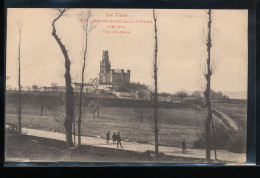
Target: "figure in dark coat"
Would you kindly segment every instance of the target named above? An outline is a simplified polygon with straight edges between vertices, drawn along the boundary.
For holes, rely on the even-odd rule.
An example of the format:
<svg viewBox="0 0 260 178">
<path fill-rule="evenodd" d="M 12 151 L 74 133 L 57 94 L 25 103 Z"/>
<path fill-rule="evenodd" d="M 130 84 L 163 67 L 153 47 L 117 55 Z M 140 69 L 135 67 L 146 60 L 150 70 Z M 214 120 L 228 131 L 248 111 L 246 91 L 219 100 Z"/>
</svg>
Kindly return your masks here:
<svg viewBox="0 0 260 178">
<path fill-rule="evenodd" d="M 112 136 L 113 143 L 115 143 L 117 139 L 116 136 L 117 138 L 115 131 Z"/>
<path fill-rule="evenodd" d="M 110 137 L 110 133 L 109 130 L 106 134 L 107 145 L 109 143 Z"/>
<path fill-rule="evenodd" d="M 186 153 L 186 146 L 185 139 L 183 139 L 182 144 L 182 153 Z"/>
<path fill-rule="evenodd" d="M 122 149 L 123 147 L 121 143 L 121 139 L 120 132 L 118 132 L 117 137 L 117 148 L 119 148 L 118 144 L 119 146 L 119 143 Z"/>
</svg>

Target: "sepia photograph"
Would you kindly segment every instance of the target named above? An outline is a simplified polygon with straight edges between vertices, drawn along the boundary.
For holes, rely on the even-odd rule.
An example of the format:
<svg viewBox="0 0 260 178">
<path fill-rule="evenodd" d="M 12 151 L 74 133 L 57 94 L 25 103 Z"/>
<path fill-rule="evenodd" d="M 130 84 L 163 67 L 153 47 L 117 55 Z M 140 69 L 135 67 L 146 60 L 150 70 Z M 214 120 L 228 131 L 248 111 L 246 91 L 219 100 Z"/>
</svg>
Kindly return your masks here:
<svg viewBox="0 0 260 178">
<path fill-rule="evenodd" d="M 7 8 L 6 37 L 6 79 L 5 102 L 5 162 L 29 163 L 50 162 L 101 163 L 189 163 L 246 164 L 247 138 L 248 61 L 248 10 L 236 9 L 115 9 L 107 8 Z"/>
</svg>

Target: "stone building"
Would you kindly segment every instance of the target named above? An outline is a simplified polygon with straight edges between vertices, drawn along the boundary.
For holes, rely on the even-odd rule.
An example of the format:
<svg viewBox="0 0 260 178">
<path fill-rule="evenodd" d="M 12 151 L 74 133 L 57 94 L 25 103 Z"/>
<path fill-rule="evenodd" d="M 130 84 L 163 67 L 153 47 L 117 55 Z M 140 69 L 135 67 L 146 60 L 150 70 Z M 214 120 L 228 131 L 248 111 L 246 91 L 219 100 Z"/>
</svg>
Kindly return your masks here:
<svg viewBox="0 0 260 178">
<path fill-rule="evenodd" d="M 124 71 L 124 69 L 120 69 L 114 70 L 116 69 L 111 69 L 111 63 L 109 60 L 109 58 L 108 51 L 104 50 L 103 52 L 102 59 L 100 62 L 100 66 L 99 81 L 99 88 L 104 89 L 110 88 L 111 90 L 119 88 L 122 85 L 131 83 L 130 82 L 130 70 L 127 70 L 127 72 Z"/>
<path fill-rule="evenodd" d="M 92 85 L 94 84 L 88 83 L 84 83 L 83 90 L 82 92 L 85 93 L 93 93 L 94 92 L 94 88 L 96 88 Z M 74 82 L 73 84 L 74 86 L 74 92 L 79 93 L 80 92 L 81 84 L 81 83 Z"/>
<path fill-rule="evenodd" d="M 65 86 L 53 86 L 49 87 L 45 86 L 41 88 L 44 90 L 42 91 L 47 92 L 65 92 L 66 90 Z"/>
</svg>

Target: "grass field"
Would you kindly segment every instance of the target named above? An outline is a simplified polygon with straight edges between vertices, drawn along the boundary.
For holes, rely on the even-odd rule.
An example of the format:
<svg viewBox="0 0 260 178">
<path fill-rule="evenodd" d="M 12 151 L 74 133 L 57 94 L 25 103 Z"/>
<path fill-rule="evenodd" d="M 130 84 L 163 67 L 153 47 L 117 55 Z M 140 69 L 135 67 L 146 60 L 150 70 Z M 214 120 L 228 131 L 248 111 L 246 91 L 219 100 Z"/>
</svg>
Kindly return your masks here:
<svg viewBox="0 0 260 178">
<path fill-rule="evenodd" d="M 243 130 L 246 130 L 247 126 L 247 104 L 240 104 L 222 103 L 213 103 L 212 107 L 215 108 L 220 111 L 226 114 L 234 120 L 239 128 Z"/>
<path fill-rule="evenodd" d="M 142 123 L 136 116 L 137 115 L 133 108 L 117 107 L 103 107 L 100 112 L 100 117 L 93 118 L 93 115 L 88 113 L 84 116 L 82 123 L 82 135 L 99 137 L 104 137 L 108 129 L 111 133 L 120 131 L 122 138 L 127 140 L 147 143 L 152 143 L 154 139 L 153 126 L 153 120 L 152 115 L 146 115 Z M 191 147 L 193 142 L 196 138 L 199 131 L 196 125 L 196 111 L 194 110 L 182 108 L 176 109 L 160 109 L 159 116 L 160 114 L 159 125 L 159 144 L 163 145 L 180 147 L 181 141 L 184 137 L 187 141 L 187 147 Z M 62 111 L 58 111 L 54 108 L 46 108 L 43 113 L 43 116 L 40 116 L 40 106 L 30 105 L 23 105 L 22 110 L 22 126 L 24 127 L 47 130 L 50 130 L 58 132 L 64 132 L 63 123 L 64 117 Z M 15 104 L 6 104 L 6 123 L 17 123 L 16 106 Z M 152 110 L 147 109 L 147 113 L 152 113 Z"/>
<path fill-rule="evenodd" d="M 105 138 L 105 135 L 108 130 L 112 133 L 120 131 L 123 140 L 126 139 L 132 141 L 147 143 L 153 143 L 154 139 L 152 109 L 146 109 L 146 117 L 144 117 L 143 122 L 137 117 L 137 114 L 134 108 L 124 107 L 102 107 L 100 113 L 100 117 L 93 118 L 93 114 L 86 112 L 82 121 L 82 135 L 89 136 L 100 137 Z M 198 139 L 198 134 L 200 131 L 198 127 L 199 118 L 197 116 L 196 110 L 189 108 L 161 108 L 159 111 L 159 144 L 169 146 L 181 147 L 181 142 L 184 137 L 186 140 L 187 148 L 192 148 L 194 140 Z M 52 107 L 46 107 L 43 113 L 43 116 L 40 116 L 40 106 L 25 104 L 22 107 L 22 126 L 25 127 L 65 133 L 63 124 L 64 116 L 64 110 Z M 237 108 L 231 104 L 215 104 L 212 106 L 228 115 L 236 121 L 240 128 L 245 127 L 246 121 L 246 107 L 241 105 Z M 15 104 L 6 103 L 6 123 L 17 123 L 16 106 Z"/>
</svg>

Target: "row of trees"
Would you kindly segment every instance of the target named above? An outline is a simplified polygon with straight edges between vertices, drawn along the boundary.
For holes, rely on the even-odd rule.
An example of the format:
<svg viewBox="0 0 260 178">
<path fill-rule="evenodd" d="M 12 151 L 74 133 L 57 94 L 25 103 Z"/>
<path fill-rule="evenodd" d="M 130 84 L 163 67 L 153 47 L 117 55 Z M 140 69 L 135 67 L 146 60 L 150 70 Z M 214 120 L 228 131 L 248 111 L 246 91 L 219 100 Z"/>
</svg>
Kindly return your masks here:
<svg viewBox="0 0 260 178">
<path fill-rule="evenodd" d="M 211 139 L 211 130 L 212 128 L 213 136 L 213 140 L 215 135 L 214 132 L 214 125 L 212 116 L 211 95 L 211 77 L 216 67 L 216 66 L 212 65 L 211 61 L 212 35 L 212 12 L 210 8 L 207 13 L 208 17 L 208 26 L 207 24 L 208 32 L 206 40 L 207 54 L 207 56 L 205 70 L 203 74 L 205 78 L 206 82 L 206 86 L 204 92 L 205 103 L 206 117 L 204 121 L 205 121 L 205 131 L 205 153 L 206 159 L 209 163 L 211 159 L 210 151 L 212 142 Z M 159 152 L 158 141 L 158 92 L 157 88 L 158 82 L 157 73 L 158 69 L 157 64 L 158 43 L 157 32 L 157 20 L 155 15 L 155 11 L 153 8 L 154 28 L 155 39 L 154 56 L 154 90 L 155 88 L 154 95 L 154 122 L 155 144 L 155 156 L 157 163 L 158 161 Z M 188 95 L 184 92 L 179 93 L 180 96 L 184 96 Z M 216 157 L 216 148 L 215 150 L 215 159 Z"/>
<path fill-rule="evenodd" d="M 39 87 L 38 85 L 34 84 L 30 87 L 31 86 L 27 86 L 26 89 L 28 91 L 32 91 L 30 90 L 37 92 L 35 91 L 39 91 L 45 88 L 43 87 Z M 57 89 L 57 83 L 52 82 L 50 88 L 53 90 L 51 91 L 56 91 Z"/>
<path fill-rule="evenodd" d="M 74 94 L 72 86 L 70 68 L 71 61 L 66 47 L 57 33 L 56 28 L 56 24 L 64 15 L 68 10 L 67 8 L 58 8 L 54 11 L 58 12 L 57 16 L 52 22 L 52 36 L 56 41 L 63 55 L 64 59 L 65 75 L 65 112 L 64 125 L 66 137 L 66 143 L 68 148 L 74 146 L 72 139 L 72 135 L 73 123 L 75 124 L 74 101 Z M 211 50 L 212 46 L 211 37 L 211 26 L 212 22 L 211 15 L 211 9 L 207 13 L 209 18 L 208 21 L 208 32 L 206 45 L 207 51 L 206 70 L 204 74 L 206 81 L 206 88 L 204 91 L 205 103 L 207 114 L 205 121 L 205 143 L 206 157 L 207 161 L 210 161 L 211 127 L 214 133 L 210 95 L 211 89 L 211 77 L 213 73 L 211 62 Z M 86 13 L 82 13 L 79 17 L 87 20 L 81 23 L 82 31 L 85 37 L 84 44 L 82 63 L 81 74 L 81 84 L 79 96 L 78 115 L 78 146 L 79 152 L 81 147 L 81 131 L 82 109 L 82 93 L 84 85 L 84 78 L 87 58 L 88 46 L 88 41 L 90 32 L 95 28 L 95 24 L 89 20 L 92 17 L 90 9 Z M 157 19 L 156 14 L 153 8 L 154 32 L 154 50 L 153 61 L 154 95 L 154 112 L 153 116 L 154 126 L 155 152 L 155 158 L 158 163 L 159 160 L 159 144 L 158 131 L 158 122 L 159 118 L 158 113 L 158 51 L 158 40 Z M 19 47 L 18 59 L 19 63 L 19 77 L 18 75 L 19 96 L 18 119 L 19 135 L 21 135 L 21 85 L 20 81 L 21 77 L 20 61 L 21 31 L 21 27 L 18 34 L 20 34 Z M 178 94 L 181 96 L 186 96 L 186 92 L 182 92 Z M 37 86 L 32 87 L 36 90 Z"/>
</svg>

